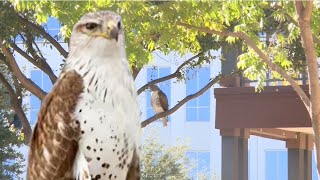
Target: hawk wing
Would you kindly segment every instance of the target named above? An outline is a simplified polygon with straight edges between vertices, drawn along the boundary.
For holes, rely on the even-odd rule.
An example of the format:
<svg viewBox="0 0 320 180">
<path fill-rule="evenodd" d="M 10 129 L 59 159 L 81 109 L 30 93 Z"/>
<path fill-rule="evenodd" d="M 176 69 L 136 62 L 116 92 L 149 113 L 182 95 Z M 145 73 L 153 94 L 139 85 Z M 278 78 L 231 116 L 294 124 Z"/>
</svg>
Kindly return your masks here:
<svg viewBox="0 0 320 180">
<path fill-rule="evenodd" d="M 127 175 L 126 180 L 140 180 L 141 176 L 140 178 L 140 169 L 139 158 L 137 152 L 137 151 L 135 148 L 131 162 L 129 166 L 128 174 Z"/>
<path fill-rule="evenodd" d="M 164 111 L 168 111 L 168 106 L 169 108 L 168 101 L 167 97 L 162 90 L 159 90 L 158 95 L 159 93 L 160 102 L 161 106 Z"/>
<path fill-rule="evenodd" d="M 74 71 L 70 71 L 61 75 L 59 79 L 55 84 L 51 92 L 45 97 L 38 115 L 38 121 L 35 127 L 31 141 L 28 161 L 27 180 L 42 180 L 57 179 L 61 180 L 72 179 L 73 173 L 72 169 L 74 160 L 78 149 L 78 140 L 80 136 L 80 131 L 79 122 L 73 118 L 73 113 L 80 94 L 83 90 L 83 81 L 81 76 Z"/>
</svg>

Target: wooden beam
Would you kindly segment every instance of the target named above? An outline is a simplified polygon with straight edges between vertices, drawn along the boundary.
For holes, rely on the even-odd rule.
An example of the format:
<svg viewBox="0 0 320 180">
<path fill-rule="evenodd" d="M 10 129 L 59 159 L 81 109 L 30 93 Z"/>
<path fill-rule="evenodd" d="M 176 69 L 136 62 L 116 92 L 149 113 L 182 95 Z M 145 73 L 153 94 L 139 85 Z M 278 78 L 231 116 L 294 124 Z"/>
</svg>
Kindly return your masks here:
<svg viewBox="0 0 320 180">
<path fill-rule="evenodd" d="M 296 139 L 298 137 L 298 133 L 296 132 L 288 131 L 280 129 L 272 128 L 251 128 L 250 131 L 250 135 L 260 136 L 261 137 L 273 139 L 277 140 L 281 140 L 285 141 L 291 139 Z"/>
</svg>

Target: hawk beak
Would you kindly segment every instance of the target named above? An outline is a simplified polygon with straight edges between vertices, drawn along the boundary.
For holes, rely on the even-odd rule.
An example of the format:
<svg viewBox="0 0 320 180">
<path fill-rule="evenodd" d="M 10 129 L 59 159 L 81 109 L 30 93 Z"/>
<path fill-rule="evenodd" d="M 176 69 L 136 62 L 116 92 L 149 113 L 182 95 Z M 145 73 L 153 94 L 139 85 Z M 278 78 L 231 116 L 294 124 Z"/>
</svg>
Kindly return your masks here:
<svg viewBox="0 0 320 180">
<path fill-rule="evenodd" d="M 109 21 L 107 25 L 106 23 L 106 28 L 107 28 L 106 32 L 101 33 L 100 36 L 107 39 L 116 39 L 114 40 L 118 41 L 119 30 L 116 25 L 113 21 Z"/>
<path fill-rule="evenodd" d="M 117 42 L 118 40 L 118 34 L 119 32 L 117 27 L 113 27 L 110 32 L 110 36 L 116 40 Z"/>
</svg>

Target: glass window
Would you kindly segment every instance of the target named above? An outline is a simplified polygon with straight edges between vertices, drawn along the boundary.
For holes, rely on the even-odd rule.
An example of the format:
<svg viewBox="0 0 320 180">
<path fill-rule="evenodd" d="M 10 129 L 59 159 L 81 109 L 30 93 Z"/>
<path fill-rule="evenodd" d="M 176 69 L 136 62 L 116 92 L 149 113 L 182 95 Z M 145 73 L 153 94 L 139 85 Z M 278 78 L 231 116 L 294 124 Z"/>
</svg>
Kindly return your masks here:
<svg viewBox="0 0 320 180">
<path fill-rule="evenodd" d="M 265 176 L 266 174 L 266 180 L 281 180 L 288 179 L 288 166 L 287 161 L 288 163 L 288 158 L 287 151 L 271 151 L 267 150 L 265 153 L 266 159 L 266 171 Z"/>
<path fill-rule="evenodd" d="M 197 176 L 197 153 L 195 152 L 187 152 L 186 155 L 190 162 L 190 166 L 193 168 L 190 170 L 188 177 L 189 175 L 189 178 L 194 179 L 198 179 L 196 178 Z"/>
<path fill-rule="evenodd" d="M 30 120 L 30 124 L 32 125 L 36 123 L 37 121 L 37 117 L 39 110 L 40 109 L 35 109 L 37 110 L 31 110 L 30 115 L 31 113 L 30 117 L 31 115 Z"/>
<path fill-rule="evenodd" d="M 41 104 L 40 100 L 35 96 L 33 95 L 31 95 L 30 100 L 31 109 L 39 109 Z"/>
<path fill-rule="evenodd" d="M 53 86 L 49 77 L 47 74 L 43 74 L 43 90 L 48 93 L 48 91 L 49 93 L 52 87 Z"/>
<path fill-rule="evenodd" d="M 188 101 L 186 105 L 186 120 L 189 121 L 210 121 L 210 89 L 203 94 L 199 97 L 195 99 Z M 195 93 L 202 89 L 210 80 L 210 69 L 205 67 L 204 68 L 196 69 L 189 70 L 187 74 L 188 78 L 186 82 L 186 95 L 194 94 Z"/>
<path fill-rule="evenodd" d="M 191 121 L 195 119 L 197 119 L 197 108 L 187 108 L 186 115 L 186 119 L 187 121 Z"/>
<path fill-rule="evenodd" d="M 317 166 L 315 158 L 314 151 L 312 153 L 312 180 L 319 180 L 317 170 Z"/>
<path fill-rule="evenodd" d="M 42 71 L 38 70 L 32 70 L 31 73 L 31 79 L 34 83 L 40 87 L 42 87 Z"/>
<path fill-rule="evenodd" d="M 44 26 L 48 34 L 53 37 L 58 37 L 58 35 L 60 31 L 60 25 L 59 21 L 55 18 L 51 17 L 49 17 L 47 22 L 48 23 L 44 24 Z"/>
<path fill-rule="evenodd" d="M 193 179 L 197 179 L 201 178 L 201 179 L 205 178 L 206 179 L 210 179 L 210 152 L 187 152 L 186 155 L 189 160 L 191 164 L 190 164 L 192 168 L 190 172 L 189 173 L 189 178 Z"/>
<path fill-rule="evenodd" d="M 151 68 L 147 68 L 147 82 L 166 76 L 171 74 L 171 68 L 153 67 Z M 169 80 L 167 81 L 166 81 L 156 84 L 166 95 L 168 99 L 169 108 L 170 110 L 171 101 L 170 103 L 171 95 L 171 81 Z M 149 89 L 146 93 L 147 114 L 147 118 L 151 117 L 155 115 L 155 113 L 152 109 L 151 102 L 151 92 Z M 168 121 L 170 121 L 170 115 L 168 118 Z"/>
</svg>

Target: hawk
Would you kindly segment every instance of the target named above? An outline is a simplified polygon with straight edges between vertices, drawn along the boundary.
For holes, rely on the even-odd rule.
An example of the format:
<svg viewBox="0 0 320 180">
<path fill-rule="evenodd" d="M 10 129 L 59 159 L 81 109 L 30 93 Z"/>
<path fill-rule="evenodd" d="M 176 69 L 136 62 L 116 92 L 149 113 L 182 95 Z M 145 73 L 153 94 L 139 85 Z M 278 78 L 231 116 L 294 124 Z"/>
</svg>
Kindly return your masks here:
<svg viewBox="0 0 320 180">
<path fill-rule="evenodd" d="M 108 180 L 112 179 L 129 180 L 140 179 L 139 160 L 140 132 L 141 134 L 140 114 L 134 82 L 130 72 L 125 50 L 124 31 L 120 16 L 110 10 L 85 14 L 75 25 L 71 34 L 69 55 L 61 74 L 50 93 L 45 97 L 38 115 L 38 121 L 34 130 L 30 146 L 27 175 L 27 180 L 67 180 L 71 179 L 86 180 Z"/>
<path fill-rule="evenodd" d="M 163 112 L 168 111 L 168 101 L 167 97 L 163 91 L 158 87 L 156 85 L 152 84 L 151 86 L 150 84 L 151 96 L 151 104 L 153 109 L 157 114 Z M 166 127 L 167 125 L 168 119 L 167 121 L 167 117 L 168 116 L 160 118 L 162 119 L 163 126 Z"/>
</svg>

